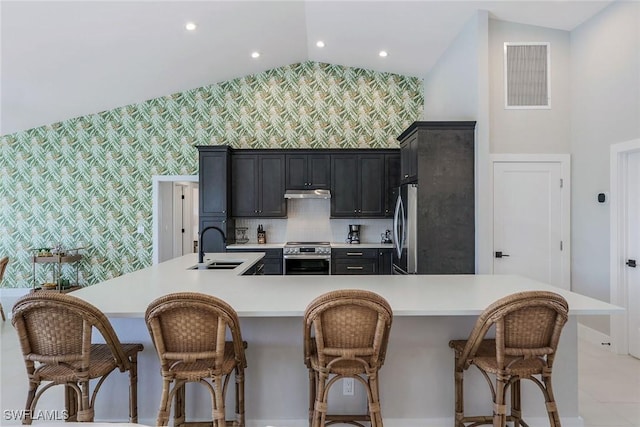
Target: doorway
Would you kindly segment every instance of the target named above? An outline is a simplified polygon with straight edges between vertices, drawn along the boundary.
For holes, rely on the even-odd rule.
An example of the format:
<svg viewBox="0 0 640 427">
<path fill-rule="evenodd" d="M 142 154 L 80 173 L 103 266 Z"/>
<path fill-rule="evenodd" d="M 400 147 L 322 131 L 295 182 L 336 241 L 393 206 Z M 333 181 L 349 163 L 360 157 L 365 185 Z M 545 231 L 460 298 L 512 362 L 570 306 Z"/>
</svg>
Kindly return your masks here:
<svg viewBox="0 0 640 427">
<path fill-rule="evenodd" d="M 493 169 L 493 274 L 517 274 L 570 290 L 570 159 L 569 155 L 492 155 Z"/>
<path fill-rule="evenodd" d="M 194 240 L 197 240 L 198 226 L 198 176 L 153 176 L 152 181 L 153 205 L 153 264 L 194 252 Z"/>
<path fill-rule="evenodd" d="M 610 317 L 612 344 L 616 353 L 628 354 L 640 359 L 640 305 L 633 303 L 640 300 L 640 266 L 636 265 L 640 260 L 640 190 L 640 139 L 612 145 L 610 154 L 610 269 L 611 303 L 626 308 L 624 313 Z"/>
</svg>

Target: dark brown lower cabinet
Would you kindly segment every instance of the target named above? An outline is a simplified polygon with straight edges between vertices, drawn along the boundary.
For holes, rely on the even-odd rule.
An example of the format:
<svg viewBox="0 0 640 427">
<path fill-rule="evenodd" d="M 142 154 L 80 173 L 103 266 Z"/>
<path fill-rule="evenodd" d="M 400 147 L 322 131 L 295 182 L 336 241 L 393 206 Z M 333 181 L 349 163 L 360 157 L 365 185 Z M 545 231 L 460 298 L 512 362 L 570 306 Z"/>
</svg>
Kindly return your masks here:
<svg viewBox="0 0 640 427">
<path fill-rule="evenodd" d="M 359 248 L 355 245 L 353 248 L 343 249 L 345 248 L 332 249 L 332 274 L 337 275 L 374 275 L 391 274 L 392 253 L 391 249 L 371 248 Z"/>
<path fill-rule="evenodd" d="M 239 253 L 244 252 L 265 252 L 266 256 L 255 264 L 245 275 L 249 274 L 250 275 L 254 274 L 259 275 L 283 275 L 283 253 L 282 249 L 247 249 L 227 248 L 227 252 L 231 253 L 235 252 Z"/>
</svg>

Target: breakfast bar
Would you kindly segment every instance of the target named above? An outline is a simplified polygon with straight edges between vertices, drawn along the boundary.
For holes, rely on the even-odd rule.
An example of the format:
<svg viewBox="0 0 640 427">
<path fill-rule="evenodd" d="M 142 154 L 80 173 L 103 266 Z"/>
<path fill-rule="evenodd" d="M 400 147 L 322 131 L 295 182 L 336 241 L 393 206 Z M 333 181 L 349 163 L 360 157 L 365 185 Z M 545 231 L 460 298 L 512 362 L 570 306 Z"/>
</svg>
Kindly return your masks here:
<svg viewBox="0 0 640 427">
<path fill-rule="evenodd" d="M 476 275 L 324 276 L 243 276 L 264 254 L 259 252 L 205 254 L 205 264 L 239 263 L 235 268 L 192 269 L 198 264 L 197 254 L 186 255 L 79 290 L 73 294 L 100 308 L 111 321 L 122 342 L 141 342 L 146 347 L 139 357 L 138 398 L 139 423 L 154 425 L 162 388 L 158 359 L 144 321 L 145 310 L 152 300 L 168 293 L 188 291 L 213 295 L 229 303 L 239 315 L 243 337 L 248 343 L 245 393 L 247 426 L 303 427 L 308 425 L 308 373 L 303 361 L 302 319 L 307 303 L 320 294 L 340 288 L 366 289 L 381 294 L 390 304 L 394 313 L 386 361 L 380 372 L 382 414 L 387 427 L 452 426 L 454 408 L 453 351 L 447 346 L 450 339 L 466 339 L 480 313 L 494 301 L 511 293 L 529 290 L 550 290 L 560 294 L 569 302 L 570 318 L 563 331 L 553 373 L 554 389 L 563 426 L 583 426 L 578 414 L 577 315 L 614 314 L 623 311 L 619 307 L 519 276 Z M 96 421 L 122 420 L 127 411 L 126 375 L 114 375 L 106 384 L 97 402 Z M 491 414 L 490 394 L 481 375 L 472 369 L 465 374 L 466 406 L 469 413 Z M 532 427 L 548 425 L 541 395 L 535 386 L 524 382 L 522 394 L 524 415 Z M 187 390 L 187 417 L 206 420 L 210 405 L 205 392 L 190 384 Z M 330 398 L 330 405 L 339 412 L 363 411 L 365 407 L 363 391 L 356 386 L 354 396 L 345 396 L 336 388 Z"/>
</svg>

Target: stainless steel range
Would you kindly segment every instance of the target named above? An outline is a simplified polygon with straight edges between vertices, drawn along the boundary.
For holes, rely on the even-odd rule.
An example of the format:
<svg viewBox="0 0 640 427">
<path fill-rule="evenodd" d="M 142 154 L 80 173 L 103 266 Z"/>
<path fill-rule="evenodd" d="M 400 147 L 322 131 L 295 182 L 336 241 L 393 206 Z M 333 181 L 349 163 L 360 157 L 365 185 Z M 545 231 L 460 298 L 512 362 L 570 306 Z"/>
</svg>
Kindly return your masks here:
<svg viewBox="0 0 640 427">
<path fill-rule="evenodd" d="M 329 242 L 287 242 L 284 247 L 283 251 L 284 265 L 284 275 L 329 275 L 331 270 L 330 266 L 331 260 L 331 247 Z"/>
</svg>

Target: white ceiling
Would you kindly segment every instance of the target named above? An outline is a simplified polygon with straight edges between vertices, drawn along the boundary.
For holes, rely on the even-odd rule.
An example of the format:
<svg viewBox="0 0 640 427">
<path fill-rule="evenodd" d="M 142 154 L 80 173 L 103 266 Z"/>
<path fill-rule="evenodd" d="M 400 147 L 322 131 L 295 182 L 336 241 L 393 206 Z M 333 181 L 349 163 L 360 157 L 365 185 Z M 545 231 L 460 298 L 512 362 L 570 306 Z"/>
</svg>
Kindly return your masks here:
<svg viewBox="0 0 640 427">
<path fill-rule="evenodd" d="M 1 0 L 0 5 L 1 42 L 0 83 L 1 98 L 0 134 L 6 134 L 259 72 L 281 66 L 309 60 L 424 77 L 460 31 L 478 10 L 487 10 L 492 18 L 570 31 L 603 9 L 611 1 L 530 1 L 522 0 L 500 1 L 257 1 L 47 1 Z M 194 21 L 198 26 L 195 32 L 185 31 L 186 21 Z M 254 49 L 262 53 L 257 61 L 249 56 Z M 381 48 L 390 52 L 387 58 L 377 56 Z M 314 44 L 321 39 L 327 46 L 320 50 Z"/>
</svg>

